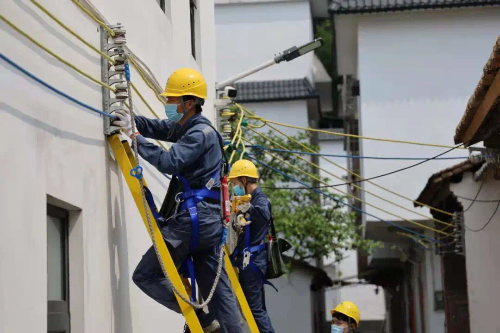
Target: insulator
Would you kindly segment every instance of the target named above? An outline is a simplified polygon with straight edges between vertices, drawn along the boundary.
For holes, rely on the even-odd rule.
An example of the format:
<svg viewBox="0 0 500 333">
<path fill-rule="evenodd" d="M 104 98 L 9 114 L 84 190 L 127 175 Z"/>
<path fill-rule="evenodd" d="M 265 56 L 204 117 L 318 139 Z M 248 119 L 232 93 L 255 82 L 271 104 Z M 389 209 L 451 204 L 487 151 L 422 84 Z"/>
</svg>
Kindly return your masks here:
<svg viewBox="0 0 500 333">
<path fill-rule="evenodd" d="M 118 36 L 113 38 L 113 41 L 115 45 L 124 45 L 126 42 L 126 38 L 121 36 Z"/>
<path fill-rule="evenodd" d="M 232 132 L 232 128 L 230 124 L 224 124 L 221 129 L 222 134 L 223 133 L 227 133 L 228 134 Z"/>
<path fill-rule="evenodd" d="M 116 65 L 121 65 L 125 63 L 126 57 L 124 56 L 118 56 L 114 58 L 115 64 Z"/>
<path fill-rule="evenodd" d="M 123 91 L 125 92 L 119 92 L 115 93 L 115 96 L 117 100 L 124 100 L 128 98 L 129 96 L 127 91 Z"/>
</svg>

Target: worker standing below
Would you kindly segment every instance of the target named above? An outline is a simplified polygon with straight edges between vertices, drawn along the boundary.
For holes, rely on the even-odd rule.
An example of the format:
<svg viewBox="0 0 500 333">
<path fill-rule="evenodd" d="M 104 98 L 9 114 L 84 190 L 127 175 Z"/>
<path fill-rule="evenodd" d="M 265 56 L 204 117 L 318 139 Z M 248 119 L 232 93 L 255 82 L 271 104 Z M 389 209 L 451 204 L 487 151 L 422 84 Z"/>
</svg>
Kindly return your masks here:
<svg viewBox="0 0 500 333">
<path fill-rule="evenodd" d="M 349 301 L 345 301 L 338 304 L 335 308 L 331 310 L 332 318 L 331 333 L 353 333 L 359 326 L 360 317 L 360 313 L 358 307 L 353 303 Z"/>
<path fill-rule="evenodd" d="M 228 178 L 232 183 L 234 196 L 251 195 L 251 201 L 237 206 L 236 209 L 239 213 L 233 218 L 233 224 L 239 235 L 236 248 L 231 257 L 235 266 L 239 268 L 239 278 L 241 286 L 260 332 L 265 333 L 274 332 L 265 304 L 264 286 L 267 267 L 267 252 L 264 242 L 269 230 L 271 219 L 271 204 L 268 198 L 257 184 L 259 178 L 256 166 L 248 160 L 240 160 L 232 165 Z"/>
<path fill-rule="evenodd" d="M 220 176 L 223 164 L 222 143 L 220 136 L 207 118 L 201 115 L 202 107 L 207 96 L 207 85 L 201 74 L 193 69 L 185 68 L 176 70 L 169 78 L 163 95 L 168 99 L 165 106 L 166 120 L 149 119 L 141 116 L 134 116 L 137 131 L 133 134 L 131 117 L 126 111 L 116 111 L 116 116 L 120 119 L 113 124 L 123 128 L 128 137 L 136 137 L 139 155 L 162 173 L 174 175 L 160 213 L 167 220 L 160 228 L 172 258 L 178 269 L 187 258 L 192 259 L 199 289 L 203 298 L 207 299 L 217 274 L 219 254 L 223 228 L 221 216 L 220 189 Z M 238 307 L 225 269 L 223 269 L 212 299 L 208 306 L 210 315 L 201 310 L 196 311 L 204 332 L 220 332 L 235 333 L 242 332 Z M 133 281 L 143 292 L 158 302 L 172 310 L 181 313 L 176 297 L 163 273 L 154 249 L 152 246 L 144 255 L 133 274 Z M 174 142 L 168 151 L 146 140 L 146 138 Z"/>
</svg>

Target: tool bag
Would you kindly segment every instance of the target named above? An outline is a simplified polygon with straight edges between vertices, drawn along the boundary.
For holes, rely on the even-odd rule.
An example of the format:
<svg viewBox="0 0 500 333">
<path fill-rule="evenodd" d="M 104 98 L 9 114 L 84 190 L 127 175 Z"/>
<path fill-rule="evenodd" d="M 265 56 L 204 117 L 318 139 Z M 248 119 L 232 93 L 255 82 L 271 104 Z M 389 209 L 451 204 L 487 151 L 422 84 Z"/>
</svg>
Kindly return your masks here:
<svg viewBox="0 0 500 333">
<path fill-rule="evenodd" d="M 271 217 L 269 232 L 268 231 L 269 240 L 266 244 L 267 256 L 267 269 L 265 279 L 274 279 L 279 277 L 283 275 L 288 272 L 288 271 L 282 257 L 282 253 L 288 251 L 292 247 L 290 243 L 284 239 L 278 238 L 275 230 L 273 218 L 272 213 L 271 205 L 269 205 L 270 209 Z"/>
</svg>

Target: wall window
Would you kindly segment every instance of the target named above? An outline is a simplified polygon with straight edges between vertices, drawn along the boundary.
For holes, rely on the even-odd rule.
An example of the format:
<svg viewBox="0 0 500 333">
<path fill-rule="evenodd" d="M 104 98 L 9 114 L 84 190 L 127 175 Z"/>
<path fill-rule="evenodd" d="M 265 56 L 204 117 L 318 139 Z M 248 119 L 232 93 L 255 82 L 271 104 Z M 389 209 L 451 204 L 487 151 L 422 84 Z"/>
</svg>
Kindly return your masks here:
<svg viewBox="0 0 500 333">
<path fill-rule="evenodd" d="M 190 15 L 191 35 L 191 47 L 192 55 L 196 60 L 196 14 L 197 16 L 196 10 L 197 12 L 196 0 L 190 0 Z"/>
<path fill-rule="evenodd" d="M 48 332 L 56 333 L 70 333 L 69 295 L 69 276 L 68 253 L 68 217 L 69 215 L 67 211 L 52 205 L 47 205 L 47 289 L 48 311 Z"/>
</svg>

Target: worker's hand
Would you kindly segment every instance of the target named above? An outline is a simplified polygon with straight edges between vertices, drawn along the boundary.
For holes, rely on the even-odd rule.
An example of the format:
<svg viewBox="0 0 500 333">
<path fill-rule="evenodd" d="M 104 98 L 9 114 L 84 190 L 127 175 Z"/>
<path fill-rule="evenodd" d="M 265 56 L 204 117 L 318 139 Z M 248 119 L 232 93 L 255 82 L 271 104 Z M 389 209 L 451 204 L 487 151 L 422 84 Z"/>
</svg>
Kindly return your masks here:
<svg viewBox="0 0 500 333">
<path fill-rule="evenodd" d="M 124 110 L 117 110 L 112 113 L 112 114 L 117 116 L 119 120 L 116 120 L 112 123 L 115 125 L 121 127 L 125 134 L 129 137 L 131 136 L 132 132 L 132 120 L 130 114 L 128 113 Z"/>
<path fill-rule="evenodd" d="M 243 228 L 251 223 L 251 221 L 247 221 L 244 216 L 243 214 L 237 214 L 239 215 L 232 214 L 232 224 L 233 228 L 238 234 L 238 235 L 242 233 L 243 232 Z"/>
<path fill-rule="evenodd" d="M 251 206 L 252 205 L 248 202 L 245 203 L 241 204 L 242 205 L 238 205 L 237 204 L 236 209 L 239 211 L 243 213 L 247 213 Z"/>
<path fill-rule="evenodd" d="M 242 215 L 244 214 L 240 214 L 239 216 L 238 214 L 237 221 L 238 225 L 242 227 L 246 226 L 250 224 L 251 224 L 251 222 L 250 220 L 246 220 L 244 216 Z"/>
</svg>

